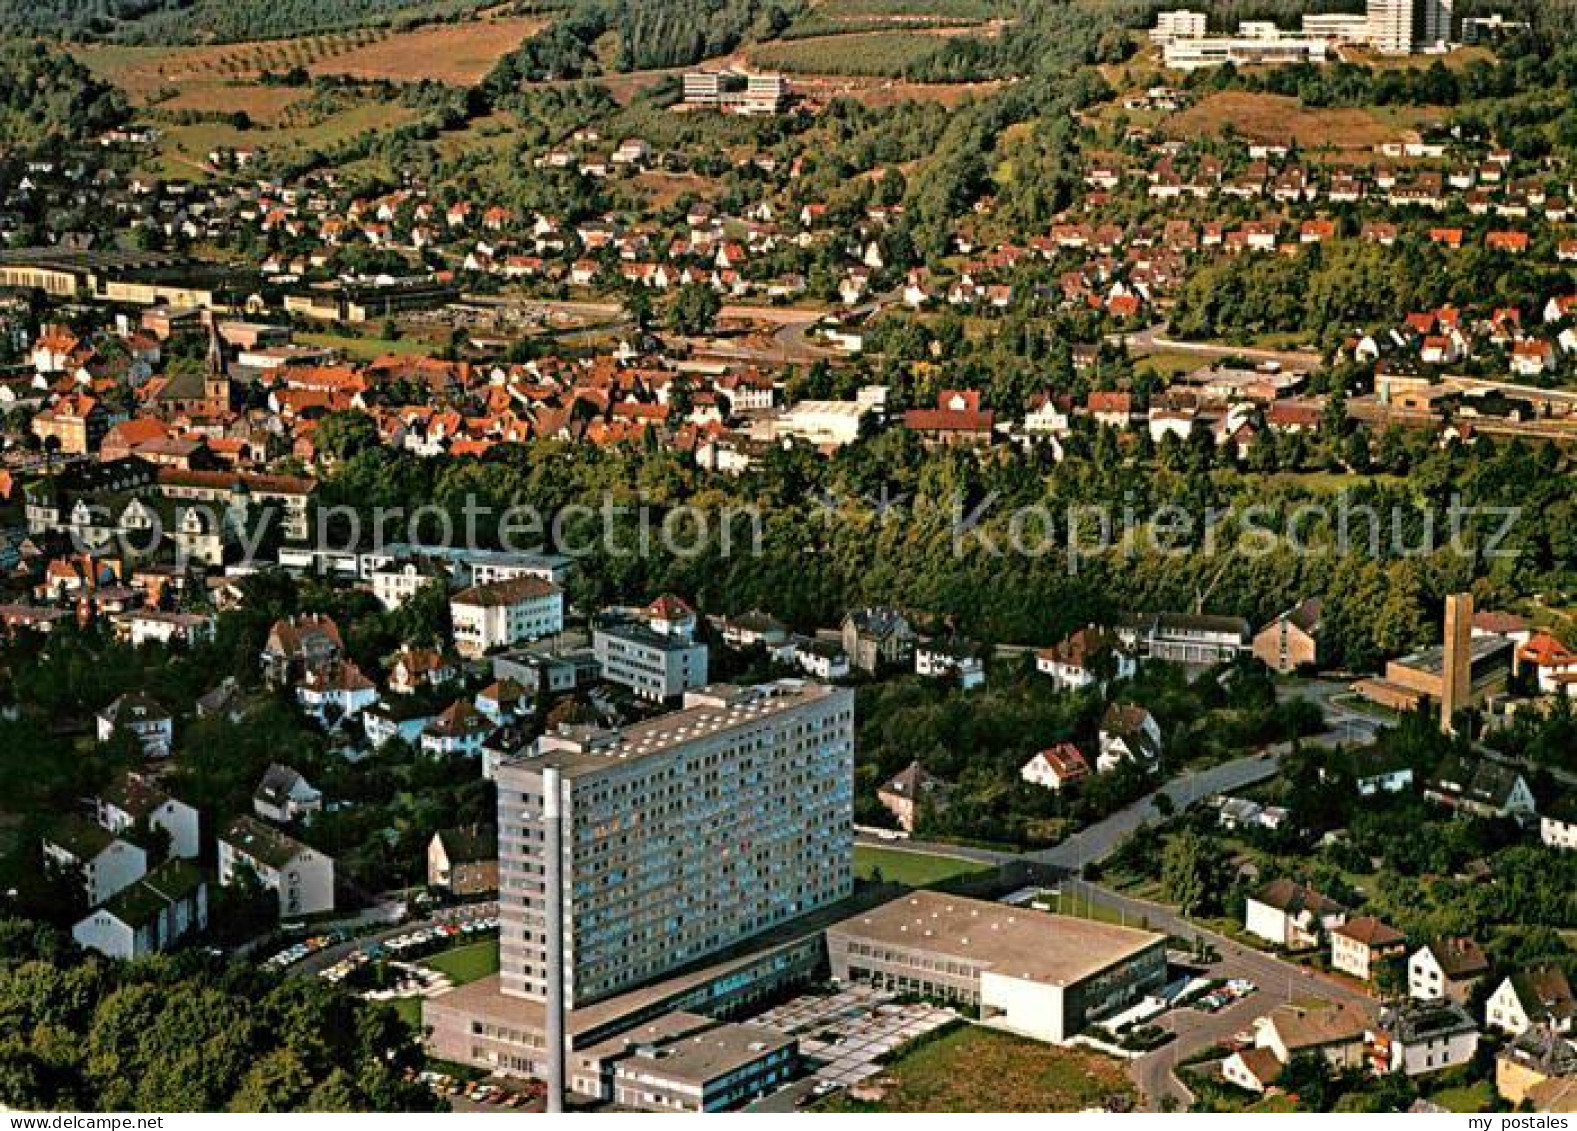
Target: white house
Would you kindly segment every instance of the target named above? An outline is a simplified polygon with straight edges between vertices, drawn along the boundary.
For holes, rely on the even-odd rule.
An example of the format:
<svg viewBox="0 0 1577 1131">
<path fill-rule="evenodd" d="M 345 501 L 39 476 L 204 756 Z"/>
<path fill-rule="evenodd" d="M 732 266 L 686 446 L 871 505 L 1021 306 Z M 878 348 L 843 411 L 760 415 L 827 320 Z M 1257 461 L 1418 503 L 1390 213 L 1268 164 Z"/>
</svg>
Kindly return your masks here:
<svg viewBox="0 0 1577 1131">
<path fill-rule="evenodd" d="M 984 665 L 980 657 L 972 647 L 956 641 L 935 640 L 919 642 L 915 649 L 915 670 L 918 675 L 929 678 L 956 678 L 962 690 L 970 690 L 985 683 Z"/>
<path fill-rule="evenodd" d="M 1425 1003 L 1408 1001 L 1382 1014 L 1378 1028 L 1370 1034 L 1369 1042 L 1376 1071 L 1401 1072 L 1409 1076 L 1425 1075 L 1469 1063 L 1475 1055 L 1479 1039 L 1478 1027 L 1463 1006 L 1448 1001 Z"/>
<path fill-rule="evenodd" d="M 834 642 L 797 637 L 794 642 L 794 661 L 801 670 L 814 677 L 827 682 L 848 677 L 851 669 L 848 657 L 840 645 Z"/>
<path fill-rule="evenodd" d="M 476 657 L 493 650 L 557 634 L 563 630 L 564 616 L 563 590 L 553 583 L 536 577 L 527 576 L 468 588 L 451 598 L 450 607 L 456 648 L 463 656 Z"/>
<path fill-rule="evenodd" d="M 1547 847 L 1566 850 L 1577 849 L 1577 794 L 1567 793 L 1547 805 L 1540 814 L 1540 841 Z"/>
<path fill-rule="evenodd" d="M 1138 705 L 1113 703 L 1103 717 L 1099 732 L 1099 751 L 1096 768 L 1100 772 L 1109 772 L 1127 762 L 1136 762 L 1148 768 L 1156 763 L 1162 751 L 1162 738 L 1158 723 L 1148 711 Z"/>
<path fill-rule="evenodd" d="M 420 746 L 423 752 L 438 757 L 474 757 L 480 755 L 484 741 L 495 728 L 493 723 L 468 700 L 461 699 L 431 720 L 421 733 Z"/>
<path fill-rule="evenodd" d="M 1071 743 L 1065 742 L 1038 753 L 1020 769 L 1020 778 L 1026 783 L 1057 791 L 1075 784 L 1090 776 L 1090 768 L 1082 753 Z"/>
<path fill-rule="evenodd" d="M 372 569 L 370 576 L 373 594 L 383 607 L 390 610 L 400 607 L 429 584 L 447 585 L 449 576 L 443 565 L 432 557 L 413 555 L 392 560 Z"/>
<path fill-rule="evenodd" d="M 122 633 L 133 646 L 140 646 L 150 642 L 168 645 L 177 642 L 189 645 L 204 642 L 211 642 L 215 638 L 217 619 L 211 614 L 186 613 L 141 609 L 116 615 L 113 619 L 117 632 Z"/>
<path fill-rule="evenodd" d="M 71 816 L 60 822 L 41 839 L 45 866 L 78 879 L 90 906 L 99 905 L 143 877 L 147 871 L 146 853 L 143 849 L 116 836 L 101 826 L 78 816 Z"/>
<path fill-rule="evenodd" d="M 200 817 L 196 809 L 168 795 L 154 785 L 151 779 L 139 773 L 128 773 L 100 793 L 96 801 L 96 814 L 99 825 L 110 833 L 118 835 L 140 827 L 161 831 L 169 836 L 171 854 L 182 859 L 196 859 L 200 852 Z"/>
<path fill-rule="evenodd" d="M 353 719 L 379 700 L 378 687 L 353 661 L 345 660 L 307 672 L 296 688 L 296 699 L 303 709 L 323 722 Z"/>
<path fill-rule="evenodd" d="M 1410 956 L 1408 963 L 1408 993 L 1410 998 L 1421 1001 L 1448 999 L 1464 1005 L 1471 999 L 1476 986 L 1489 974 L 1489 962 L 1481 947 L 1472 938 L 1452 937 L 1433 941 L 1422 946 Z"/>
<path fill-rule="evenodd" d="M 1075 691 L 1110 680 L 1124 680 L 1132 677 L 1137 670 L 1137 662 L 1132 652 L 1120 645 L 1115 634 L 1094 624 L 1079 629 L 1053 647 L 1036 651 L 1036 667 L 1038 672 L 1048 676 L 1056 687 L 1065 691 Z"/>
<path fill-rule="evenodd" d="M 1311 889 L 1288 879 L 1279 879 L 1268 884 L 1246 899 L 1245 930 L 1276 945 L 1295 949 L 1315 945 L 1323 934 L 1341 925 L 1347 918 L 1346 908 Z"/>
<path fill-rule="evenodd" d="M 164 758 L 170 755 L 173 743 L 173 720 L 169 713 L 147 696 L 139 693 L 128 693 L 115 700 L 98 713 L 96 721 L 98 741 L 108 741 L 121 730 L 129 733 L 141 746 L 144 756 L 150 758 Z"/>
<path fill-rule="evenodd" d="M 293 768 L 277 763 L 270 765 L 253 795 L 253 806 L 255 814 L 268 820 L 283 823 L 309 819 L 311 815 L 322 812 L 324 796 Z"/>
<path fill-rule="evenodd" d="M 241 816 L 231 822 L 218 838 L 219 881 L 222 886 L 235 885 L 244 872 L 251 872 L 262 886 L 276 894 L 280 917 L 287 918 L 332 911 L 335 903 L 333 860 L 280 831 L 249 816 Z"/>
<path fill-rule="evenodd" d="M 172 860 L 115 895 L 75 924 L 71 933 L 78 944 L 113 958 L 128 960 L 167 950 L 186 937 L 206 929 L 208 921 L 207 886 L 200 870 L 185 860 Z"/>
<path fill-rule="evenodd" d="M 1571 1033 L 1577 1012 L 1577 1003 L 1565 973 L 1560 967 L 1551 965 L 1531 969 L 1513 974 L 1502 981 L 1486 1001 L 1486 1022 L 1489 1027 L 1511 1036 L 1519 1035 L 1535 1024 L 1545 1026 L 1557 1033 Z"/>
</svg>

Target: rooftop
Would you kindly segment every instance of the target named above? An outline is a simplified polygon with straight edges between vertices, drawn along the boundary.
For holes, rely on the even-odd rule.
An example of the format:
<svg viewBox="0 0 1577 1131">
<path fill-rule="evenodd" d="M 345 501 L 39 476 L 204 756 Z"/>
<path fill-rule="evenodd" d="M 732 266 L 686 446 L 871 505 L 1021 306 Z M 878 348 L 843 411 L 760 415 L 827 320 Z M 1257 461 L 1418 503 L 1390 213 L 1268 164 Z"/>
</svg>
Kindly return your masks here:
<svg viewBox="0 0 1577 1131">
<path fill-rule="evenodd" d="M 851 692 L 793 678 L 753 687 L 716 684 L 686 692 L 683 709 L 618 730 L 587 727 L 565 729 L 541 736 L 532 753 L 505 763 L 531 771 L 554 766 L 570 777 L 605 769 L 611 762 L 651 756 L 669 751 L 684 744 L 757 723 L 800 706 L 820 702 L 834 695 L 850 696 Z"/>
<path fill-rule="evenodd" d="M 1164 942 L 1163 934 L 932 892 L 917 891 L 829 928 L 829 935 L 867 939 L 885 945 L 940 954 L 964 960 L 1001 975 L 1057 985 L 1074 985 Z"/>
</svg>

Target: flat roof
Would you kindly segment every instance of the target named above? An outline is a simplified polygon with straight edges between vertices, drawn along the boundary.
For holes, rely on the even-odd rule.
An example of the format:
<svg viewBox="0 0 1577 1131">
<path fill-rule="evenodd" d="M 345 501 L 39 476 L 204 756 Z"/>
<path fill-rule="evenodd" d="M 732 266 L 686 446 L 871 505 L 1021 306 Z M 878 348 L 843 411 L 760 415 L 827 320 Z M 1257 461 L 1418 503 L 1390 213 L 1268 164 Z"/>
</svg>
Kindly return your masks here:
<svg viewBox="0 0 1577 1131">
<path fill-rule="evenodd" d="M 1437 675 L 1443 671 L 1445 649 L 1444 645 L 1434 645 L 1406 655 L 1390 662 L 1400 667 Z M 1509 639 L 1495 635 L 1471 637 L 1469 647 L 1469 663 L 1476 663 L 1501 651 L 1510 651 L 1513 645 Z"/>
<path fill-rule="evenodd" d="M 1058 985 L 1077 984 L 1155 946 L 1164 944 L 1164 934 L 933 892 L 917 891 L 829 928 L 828 934 L 863 940 L 904 949 L 934 953 L 967 961 L 999 975 Z"/>
<path fill-rule="evenodd" d="M 637 1041 L 629 1057 L 615 1066 L 615 1071 L 650 1072 L 669 1079 L 699 1086 L 751 1064 L 765 1056 L 794 1045 L 794 1038 L 762 1026 L 736 1023 L 722 1023 L 715 1026 L 649 1043 Z M 638 1029 L 625 1037 L 640 1036 Z"/>
<path fill-rule="evenodd" d="M 785 679 L 751 688 L 719 683 L 686 692 L 683 709 L 615 731 L 591 727 L 567 728 L 541 736 L 533 753 L 504 761 L 501 768 L 556 768 L 569 777 L 596 772 L 618 763 L 668 752 L 685 744 L 759 722 L 795 708 L 822 701 L 834 695 L 853 695 L 847 690 L 807 680 Z"/>
</svg>

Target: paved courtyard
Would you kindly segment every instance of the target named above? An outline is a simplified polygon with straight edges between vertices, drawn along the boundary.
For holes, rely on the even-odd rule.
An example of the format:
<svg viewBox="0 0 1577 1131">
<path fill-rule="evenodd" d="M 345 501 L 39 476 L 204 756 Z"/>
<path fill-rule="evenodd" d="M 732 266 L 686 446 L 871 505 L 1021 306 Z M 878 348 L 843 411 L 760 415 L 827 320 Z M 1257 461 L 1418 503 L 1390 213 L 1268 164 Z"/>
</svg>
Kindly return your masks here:
<svg viewBox="0 0 1577 1131">
<path fill-rule="evenodd" d="M 803 995 L 754 1018 L 753 1022 L 799 1037 L 800 1050 L 817 1079 L 846 1088 L 881 1072 L 880 1058 L 909 1042 L 943 1026 L 959 1016 L 952 1010 L 925 1003 L 899 1004 L 894 993 L 856 984 L 831 995 Z"/>
</svg>

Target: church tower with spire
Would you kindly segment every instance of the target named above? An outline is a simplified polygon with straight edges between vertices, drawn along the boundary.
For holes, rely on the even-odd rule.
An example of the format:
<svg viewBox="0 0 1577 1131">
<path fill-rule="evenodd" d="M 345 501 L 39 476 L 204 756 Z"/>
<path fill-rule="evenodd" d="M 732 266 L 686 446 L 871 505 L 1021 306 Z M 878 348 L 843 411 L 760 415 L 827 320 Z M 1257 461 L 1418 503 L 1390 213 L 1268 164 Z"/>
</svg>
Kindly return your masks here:
<svg viewBox="0 0 1577 1131">
<path fill-rule="evenodd" d="M 232 406 L 232 390 L 224 342 L 220 333 L 218 320 L 210 310 L 206 318 L 209 334 L 209 341 L 204 378 L 204 398 L 210 414 L 228 412 Z"/>
</svg>

